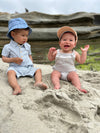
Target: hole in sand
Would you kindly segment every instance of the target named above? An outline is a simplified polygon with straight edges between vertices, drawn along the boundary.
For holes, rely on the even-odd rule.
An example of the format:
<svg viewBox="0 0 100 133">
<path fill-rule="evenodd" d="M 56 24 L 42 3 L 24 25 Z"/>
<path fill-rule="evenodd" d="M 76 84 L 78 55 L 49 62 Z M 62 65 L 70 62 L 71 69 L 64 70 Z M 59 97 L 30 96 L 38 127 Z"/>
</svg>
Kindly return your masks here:
<svg viewBox="0 0 100 133">
<path fill-rule="evenodd" d="M 100 122 L 100 107 L 98 105 L 96 114 L 95 116 L 95 119 Z"/>
</svg>

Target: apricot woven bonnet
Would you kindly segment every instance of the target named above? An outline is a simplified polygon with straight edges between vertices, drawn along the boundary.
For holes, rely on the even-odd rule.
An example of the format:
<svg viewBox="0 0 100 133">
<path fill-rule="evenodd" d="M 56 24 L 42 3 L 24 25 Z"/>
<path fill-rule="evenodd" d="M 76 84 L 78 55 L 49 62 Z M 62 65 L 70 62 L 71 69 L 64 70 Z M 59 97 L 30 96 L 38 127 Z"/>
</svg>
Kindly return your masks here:
<svg viewBox="0 0 100 133">
<path fill-rule="evenodd" d="M 61 27 L 59 30 L 58 28 L 57 35 L 60 41 L 61 39 L 63 35 L 63 34 L 68 32 L 72 33 L 75 37 L 76 43 L 78 39 L 78 37 L 76 31 L 71 28 L 72 27 L 66 26 Z"/>
</svg>

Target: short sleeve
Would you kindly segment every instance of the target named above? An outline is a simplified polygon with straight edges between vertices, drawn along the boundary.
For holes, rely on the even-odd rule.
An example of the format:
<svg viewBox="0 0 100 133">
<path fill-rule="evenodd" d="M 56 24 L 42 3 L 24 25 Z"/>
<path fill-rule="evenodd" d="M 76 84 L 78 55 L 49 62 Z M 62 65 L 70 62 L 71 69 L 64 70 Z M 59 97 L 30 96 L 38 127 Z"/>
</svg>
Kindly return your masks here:
<svg viewBox="0 0 100 133">
<path fill-rule="evenodd" d="M 2 54 L 1 52 L 2 56 L 9 57 L 9 48 L 8 47 L 10 46 L 6 45 L 5 45 L 2 50 Z"/>
</svg>

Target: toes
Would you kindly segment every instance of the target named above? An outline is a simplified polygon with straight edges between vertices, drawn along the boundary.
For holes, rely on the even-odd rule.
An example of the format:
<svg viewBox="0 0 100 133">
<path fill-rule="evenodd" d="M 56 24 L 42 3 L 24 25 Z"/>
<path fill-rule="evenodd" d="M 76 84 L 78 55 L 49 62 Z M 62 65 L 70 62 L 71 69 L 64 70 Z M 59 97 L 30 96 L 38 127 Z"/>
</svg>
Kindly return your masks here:
<svg viewBox="0 0 100 133">
<path fill-rule="evenodd" d="M 43 83 L 39 83 L 34 86 L 36 86 L 44 90 L 48 88 L 47 85 L 46 85 Z"/>
<path fill-rule="evenodd" d="M 16 91 L 13 91 L 13 95 L 20 95 L 21 93 L 22 92 L 18 90 L 14 90 Z"/>
</svg>

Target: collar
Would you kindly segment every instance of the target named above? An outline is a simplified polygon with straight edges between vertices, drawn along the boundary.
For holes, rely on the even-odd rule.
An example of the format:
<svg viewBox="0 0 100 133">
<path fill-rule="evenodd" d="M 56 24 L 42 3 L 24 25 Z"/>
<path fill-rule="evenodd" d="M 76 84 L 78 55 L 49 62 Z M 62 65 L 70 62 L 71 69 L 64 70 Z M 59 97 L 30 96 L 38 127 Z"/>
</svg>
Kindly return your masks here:
<svg viewBox="0 0 100 133">
<path fill-rule="evenodd" d="M 13 40 L 10 41 L 10 45 L 12 45 L 14 47 L 25 47 L 25 43 L 21 45 L 20 45 L 16 42 Z"/>
</svg>

